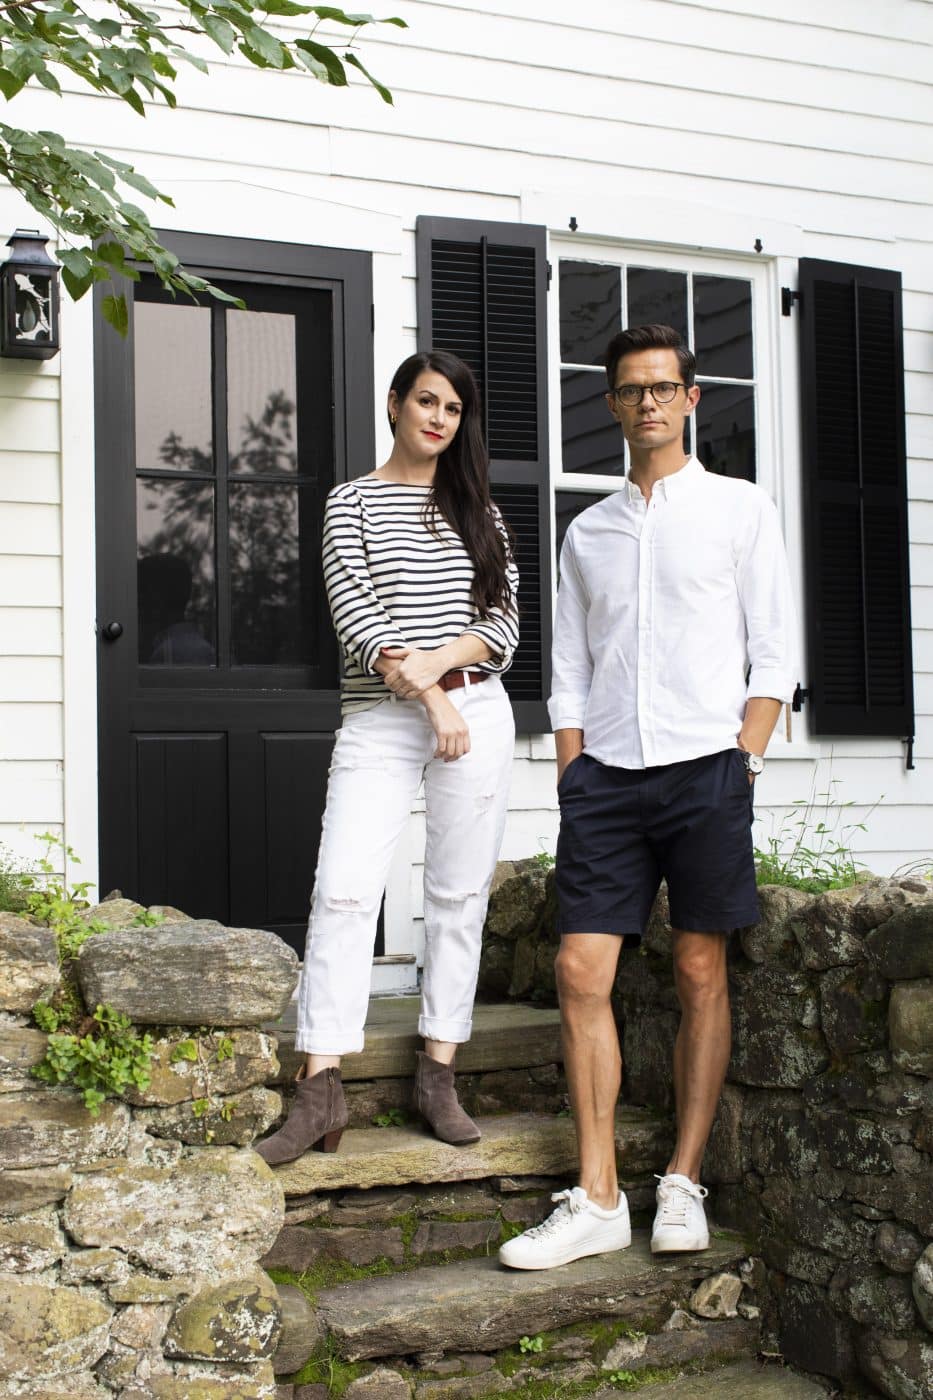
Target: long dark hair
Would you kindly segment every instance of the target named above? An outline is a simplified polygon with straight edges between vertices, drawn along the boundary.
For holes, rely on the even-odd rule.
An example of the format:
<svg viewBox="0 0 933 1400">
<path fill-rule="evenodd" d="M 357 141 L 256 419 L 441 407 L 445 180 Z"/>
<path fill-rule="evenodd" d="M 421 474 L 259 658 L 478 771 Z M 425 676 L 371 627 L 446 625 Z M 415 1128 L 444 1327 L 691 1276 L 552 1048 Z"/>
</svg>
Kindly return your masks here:
<svg viewBox="0 0 933 1400">
<path fill-rule="evenodd" d="M 479 615 L 484 618 L 492 608 L 508 609 L 513 593 L 506 573 L 510 551 L 496 526 L 489 489 L 489 460 L 482 429 L 479 389 L 471 369 L 460 359 L 448 351 L 434 350 L 411 355 L 397 368 L 390 387 L 400 404 L 412 390 L 419 375 L 428 369 L 442 375 L 451 383 L 463 407 L 459 428 L 449 447 L 438 457 L 432 490 L 426 502 L 425 515 L 429 528 L 435 529 L 436 513 L 440 514 L 460 537 L 474 566 L 472 598 Z M 506 523 L 506 531 L 511 542 L 511 533 Z M 396 432 L 390 416 L 390 428 Z"/>
</svg>

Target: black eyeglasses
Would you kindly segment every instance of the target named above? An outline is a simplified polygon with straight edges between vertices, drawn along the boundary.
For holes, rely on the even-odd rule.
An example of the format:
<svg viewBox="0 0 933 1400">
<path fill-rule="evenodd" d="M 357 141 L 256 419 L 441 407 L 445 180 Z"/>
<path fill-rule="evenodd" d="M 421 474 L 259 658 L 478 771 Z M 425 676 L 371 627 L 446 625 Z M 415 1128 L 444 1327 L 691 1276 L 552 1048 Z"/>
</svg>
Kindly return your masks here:
<svg viewBox="0 0 933 1400">
<path fill-rule="evenodd" d="M 614 388 L 610 392 L 617 402 L 627 407 L 633 407 L 641 404 L 645 392 L 649 392 L 657 404 L 665 404 L 673 401 L 679 388 L 688 388 L 683 382 L 662 381 L 648 386 L 632 384 L 625 384 Z"/>
</svg>

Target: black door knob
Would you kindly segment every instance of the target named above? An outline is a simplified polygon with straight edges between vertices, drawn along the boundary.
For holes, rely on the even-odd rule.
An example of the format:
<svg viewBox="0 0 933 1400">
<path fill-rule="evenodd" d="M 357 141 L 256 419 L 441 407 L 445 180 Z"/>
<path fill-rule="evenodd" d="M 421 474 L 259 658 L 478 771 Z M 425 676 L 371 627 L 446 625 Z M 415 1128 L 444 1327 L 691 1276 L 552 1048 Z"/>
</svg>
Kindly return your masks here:
<svg viewBox="0 0 933 1400">
<path fill-rule="evenodd" d="M 119 639 L 123 634 L 123 625 L 118 621 L 111 621 L 102 628 L 102 636 L 106 641 L 113 642 Z"/>
</svg>

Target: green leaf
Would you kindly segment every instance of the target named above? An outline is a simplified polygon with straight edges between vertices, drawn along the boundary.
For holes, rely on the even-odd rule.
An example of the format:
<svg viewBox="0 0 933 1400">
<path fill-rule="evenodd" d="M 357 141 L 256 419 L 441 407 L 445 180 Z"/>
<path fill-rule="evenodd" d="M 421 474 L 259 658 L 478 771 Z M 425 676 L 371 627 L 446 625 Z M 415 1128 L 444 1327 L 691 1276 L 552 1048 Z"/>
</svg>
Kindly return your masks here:
<svg viewBox="0 0 933 1400">
<path fill-rule="evenodd" d="M 359 70 L 368 80 L 387 104 L 394 105 L 394 101 L 391 92 L 370 73 L 355 54 L 348 52 L 345 56 L 345 62 Z"/>
<path fill-rule="evenodd" d="M 301 39 L 296 41 L 296 48 L 313 58 L 322 66 L 326 74 L 326 81 L 332 86 L 346 86 L 348 81 L 344 66 L 339 57 L 328 47 L 309 39 Z"/>
<path fill-rule="evenodd" d="M 9 101 L 18 94 L 25 85 L 25 79 L 18 78 L 4 68 L 0 66 L 0 93 Z"/>
<path fill-rule="evenodd" d="M 248 48 L 257 54 L 268 64 L 276 68 L 282 68 L 284 64 L 284 50 L 280 41 L 267 31 L 255 24 L 249 24 L 243 26 L 243 34 L 245 42 Z"/>
<path fill-rule="evenodd" d="M 94 282 L 93 274 L 89 271 L 83 276 L 75 275 L 67 265 L 62 267 L 62 279 L 70 297 L 75 301 L 80 300 Z"/>
<path fill-rule="evenodd" d="M 91 260 L 86 251 L 82 249 L 76 249 L 65 247 L 57 247 L 56 254 L 63 266 L 69 270 L 73 276 L 80 278 L 89 277 L 91 272 Z"/>
<path fill-rule="evenodd" d="M 198 1057 L 197 1042 L 191 1038 L 178 1042 L 170 1054 L 170 1062 L 177 1062 L 182 1060 L 196 1062 Z"/>
<path fill-rule="evenodd" d="M 105 319 L 123 338 L 128 334 L 128 310 L 125 297 L 121 294 L 104 297 L 102 303 L 102 312 Z"/>
<path fill-rule="evenodd" d="M 220 16 L 206 14 L 202 21 L 204 30 L 213 41 L 228 55 L 232 52 L 236 36 L 236 32 L 231 24 Z"/>
</svg>

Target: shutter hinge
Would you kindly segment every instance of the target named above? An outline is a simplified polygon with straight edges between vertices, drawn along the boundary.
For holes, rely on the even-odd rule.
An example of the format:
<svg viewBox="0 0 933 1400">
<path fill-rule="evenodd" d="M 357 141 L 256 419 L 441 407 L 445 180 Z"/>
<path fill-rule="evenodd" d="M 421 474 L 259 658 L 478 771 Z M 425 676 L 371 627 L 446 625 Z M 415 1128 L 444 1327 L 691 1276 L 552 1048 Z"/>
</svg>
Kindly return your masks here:
<svg viewBox="0 0 933 1400">
<path fill-rule="evenodd" d="M 915 737 L 912 733 L 903 740 L 906 745 L 906 756 L 905 767 L 907 771 L 911 771 L 915 770 L 914 753 L 914 741 Z"/>
<path fill-rule="evenodd" d="M 374 304 L 371 304 L 371 329 L 374 333 L 375 325 L 375 309 Z"/>
<path fill-rule="evenodd" d="M 798 681 L 794 691 L 791 703 L 792 712 L 799 713 L 803 710 L 803 705 L 810 697 L 810 691 L 801 687 Z"/>
<path fill-rule="evenodd" d="M 789 317 L 791 314 L 793 303 L 800 300 L 801 293 L 788 287 L 781 287 L 781 309 L 783 317 Z"/>
<path fill-rule="evenodd" d="M 547 289 L 550 290 L 552 279 L 552 273 L 553 271 L 551 262 L 547 261 L 546 265 L 547 273 Z"/>
</svg>

